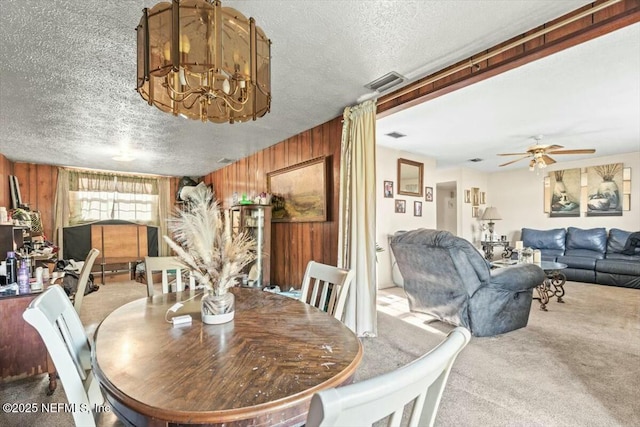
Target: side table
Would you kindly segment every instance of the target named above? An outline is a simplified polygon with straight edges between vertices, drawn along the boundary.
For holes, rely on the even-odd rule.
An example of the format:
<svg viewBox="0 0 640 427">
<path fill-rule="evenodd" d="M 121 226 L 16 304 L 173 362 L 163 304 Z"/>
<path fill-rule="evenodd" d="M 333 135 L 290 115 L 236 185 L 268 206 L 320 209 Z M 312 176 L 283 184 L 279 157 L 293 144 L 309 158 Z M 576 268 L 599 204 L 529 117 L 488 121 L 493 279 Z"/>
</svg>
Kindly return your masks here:
<svg viewBox="0 0 640 427">
<path fill-rule="evenodd" d="M 481 241 L 483 251 L 485 255 L 485 259 L 490 260 L 489 261 L 493 259 L 494 253 L 493 255 L 494 247 L 502 247 L 503 251 L 501 255 L 502 258 L 505 259 L 511 258 L 513 248 L 509 246 L 509 242 L 505 240 L 506 241 L 499 241 Z"/>
<path fill-rule="evenodd" d="M 547 311 L 546 306 L 553 296 L 557 297 L 557 303 L 564 303 L 563 297 L 565 292 L 563 287 L 566 281 L 566 275 L 560 271 L 568 267 L 566 264 L 555 262 L 544 261 L 539 264 L 544 271 L 546 276 L 542 284 L 536 287 L 541 305 L 539 310 Z"/>
</svg>

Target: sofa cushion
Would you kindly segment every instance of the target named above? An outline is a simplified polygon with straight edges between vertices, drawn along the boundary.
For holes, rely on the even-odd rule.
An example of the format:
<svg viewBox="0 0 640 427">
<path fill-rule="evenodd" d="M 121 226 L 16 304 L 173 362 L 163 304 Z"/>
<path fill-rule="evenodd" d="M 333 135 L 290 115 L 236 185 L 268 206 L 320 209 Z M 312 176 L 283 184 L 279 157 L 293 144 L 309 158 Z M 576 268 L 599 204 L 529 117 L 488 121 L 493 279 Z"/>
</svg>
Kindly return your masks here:
<svg viewBox="0 0 640 427">
<path fill-rule="evenodd" d="M 636 262 L 623 260 L 611 259 L 605 259 L 601 260 L 596 260 L 596 270 L 600 272 L 618 274 L 634 276 L 640 276 L 640 261 Z"/>
<path fill-rule="evenodd" d="M 566 239 L 566 251 L 576 249 L 593 251 L 599 253 L 604 254 L 607 246 L 607 234 L 605 228 L 581 229 L 573 227 L 568 227 Z"/>
<path fill-rule="evenodd" d="M 593 259 L 593 260 L 598 259 L 605 259 L 605 254 L 601 252 L 585 249 L 567 249 L 565 252 L 565 256 L 574 257 L 583 257 Z"/>
<path fill-rule="evenodd" d="M 611 228 L 609 232 L 609 236 L 607 242 L 607 258 L 609 258 L 609 254 L 619 254 L 624 249 L 628 239 L 632 232 L 627 231 L 615 228 Z M 640 256 L 640 248 L 635 248 L 635 256 Z"/>
<path fill-rule="evenodd" d="M 636 262 L 640 262 L 640 254 L 636 255 L 627 255 L 616 253 L 607 253 L 605 256 L 606 259 L 622 260 Z"/>
<path fill-rule="evenodd" d="M 563 255 L 565 248 L 565 240 L 566 232 L 563 228 L 547 230 L 539 230 L 527 228 L 522 228 L 521 233 L 521 238 L 525 247 L 543 250 L 543 253 L 549 256 L 554 255 Z"/>
<path fill-rule="evenodd" d="M 558 257 L 557 262 L 566 264 L 569 268 L 573 268 L 591 270 L 595 270 L 596 266 L 596 258 L 592 257 L 576 256 L 565 256 L 567 255 Z"/>
</svg>

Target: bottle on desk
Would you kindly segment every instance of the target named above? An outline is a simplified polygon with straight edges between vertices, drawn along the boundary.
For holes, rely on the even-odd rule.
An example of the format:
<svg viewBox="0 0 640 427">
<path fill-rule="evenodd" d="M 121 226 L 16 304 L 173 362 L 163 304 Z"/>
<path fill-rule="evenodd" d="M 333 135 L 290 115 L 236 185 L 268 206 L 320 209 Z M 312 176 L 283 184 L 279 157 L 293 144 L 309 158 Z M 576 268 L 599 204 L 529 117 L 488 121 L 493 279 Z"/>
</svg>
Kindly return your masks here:
<svg viewBox="0 0 640 427">
<path fill-rule="evenodd" d="M 7 252 L 6 267 L 6 285 L 11 285 L 17 282 L 18 262 L 15 256 L 15 252 L 11 251 Z"/>
<path fill-rule="evenodd" d="M 28 294 L 31 290 L 29 280 L 30 275 L 29 274 L 28 264 L 24 259 L 17 274 L 17 279 L 19 291 L 19 294 Z"/>
</svg>

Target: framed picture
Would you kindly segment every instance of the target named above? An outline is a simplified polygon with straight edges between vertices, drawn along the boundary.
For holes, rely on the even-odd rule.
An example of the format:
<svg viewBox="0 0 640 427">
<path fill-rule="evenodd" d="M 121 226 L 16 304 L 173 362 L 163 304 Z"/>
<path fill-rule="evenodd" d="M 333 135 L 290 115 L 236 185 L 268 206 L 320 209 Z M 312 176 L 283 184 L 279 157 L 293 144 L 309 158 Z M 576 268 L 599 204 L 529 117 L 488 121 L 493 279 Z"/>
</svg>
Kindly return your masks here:
<svg viewBox="0 0 640 427">
<path fill-rule="evenodd" d="M 268 173 L 267 178 L 268 192 L 272 194 L 272 222 L 322 222 L 327 220 L 327 157 L 320 157 Z"/>
<path fill-rule="evenodd" d="M 433 188 L 431 187 L 425 187 L 425 201 L 430 202 L 434 201 L 433 200 Z"/>
<path fill-rule="evenodd" d="M 622 216 L 623 207 L 625 203 L 624 198 L 624 187 L 623 183 L 624 172 L 622 163 L 611 164 L 588 167 L 587 172 L 587 216 Z"/>
<path fill-rule="evenodd" d="M 418 201 L 414 201 L 414 216 L 421 217 L 422 215 L 422 202 Z M 428 186 L 427 188 L 429 188 Z"/>
<path fill-rule="evenodd" d="M 384 184 L 384 197 L 387 198 L 392 198 L 393 196 L 393 181 L 386 181 L 385 179 Z"/>
<path fill-rule="evenodd" d="M 477 206 L 472 206 L 472 217 L 474 218 L 478 218 L 479 216 L 479 207 Z"/>
<path fill-rule="evenodd" d="M 395 212 L 398 213 L 405 213 L 406 211 L 406 201 L 404 200 L 395 199 Z"/>
<path fill-rule="evenodd" d="M 554 171 L 549 174 L 550 179 L 549 181 L 550 207 L 549 205 L 550 217 L 580 217 L 581 191 L 581 184 L 582 180 L 581 171 L 578 167 L 573 169 L 559 170 Z"/>
<path fill-rule="evenodd" d="M 466 203 L 471 203 L 471 190 L 465 190 L 465 194 L 464 201 Z"/>
</svg>

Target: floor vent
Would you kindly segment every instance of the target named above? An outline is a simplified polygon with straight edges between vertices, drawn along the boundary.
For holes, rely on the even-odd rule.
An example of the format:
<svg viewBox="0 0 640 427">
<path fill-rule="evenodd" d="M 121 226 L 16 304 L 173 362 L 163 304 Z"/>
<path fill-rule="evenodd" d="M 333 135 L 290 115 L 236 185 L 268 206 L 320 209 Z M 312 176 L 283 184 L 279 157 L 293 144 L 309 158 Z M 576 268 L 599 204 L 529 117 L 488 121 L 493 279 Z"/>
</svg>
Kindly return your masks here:
<svg viewBox="0 0 640 427">
<path fill-rule="evenodd" d="M 364 87 L 373 91 L 382 92 L 405 81 L 405 78 L 396 72 L 392 71 L 377 79 L 365 85 Z"/>
</svg>

